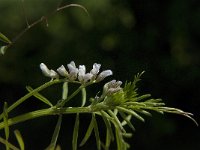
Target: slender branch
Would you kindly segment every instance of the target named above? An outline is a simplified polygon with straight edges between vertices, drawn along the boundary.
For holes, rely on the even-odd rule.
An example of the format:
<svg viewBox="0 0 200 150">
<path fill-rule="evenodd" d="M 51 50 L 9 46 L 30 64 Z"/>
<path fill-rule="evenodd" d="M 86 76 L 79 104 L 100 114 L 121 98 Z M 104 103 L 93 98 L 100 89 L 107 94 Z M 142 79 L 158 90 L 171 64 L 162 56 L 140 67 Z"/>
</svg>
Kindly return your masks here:
<svg viewBox="0 0 200 150">
<path fill-rule="evenodd" d="M 30 24 L 28 21 L 27 16 L 26 18 L 26 14 L 25 16 L 27 27 L 18 34 L 12 41 L 12 43 L 10 43 L 6 46 L 9 47 L 11 47 L 15 42 L 16 44 L 16 41 L 20 38 L 29 30 L 38 24 L 44 21 L 46 21 L 47 28 L 48 26 L 48 21 L 47 23 L 48 18 L 52 16 L 54 14 L 64 9 L 71 7 L 78 7 L 84 10 L 87 14 L 88 16 L 89 14 L 87 10 L 84 6 L 77 4 L 68 4 L 60 7 L 59 6 L 53 11 L 48 15 L 44 16 L 43 16 L 39 19 Z M 23 10 L 24 14 L 25 12 L 23 5 L 22 4 Z"/>
<path fill-rule="evenodd" d="M 8 106 L 7 112 L 9 113 L 11 111 L 27 99 L 33 95 L 33 94 L 38 92 L 54 84 L 57 84 L 63 82 L 63 80 L 53 80 L 55 81 L 50 81 L 44 84 L 33 90 L 24 96 L 22 97 L 9 107 Z M 0 121 L 3 117 L 3 114 L 0 115 Z"/>
<path fill-rule="evenodd" d="M 24 15 L 27 26 L 29 26 L 29 23 L 28 18 L 27 18 L 25 9 L 24 4 L 24 0 L 21 0 L 21 4 L 22 10 L 23 15 Z"/>
</svg>

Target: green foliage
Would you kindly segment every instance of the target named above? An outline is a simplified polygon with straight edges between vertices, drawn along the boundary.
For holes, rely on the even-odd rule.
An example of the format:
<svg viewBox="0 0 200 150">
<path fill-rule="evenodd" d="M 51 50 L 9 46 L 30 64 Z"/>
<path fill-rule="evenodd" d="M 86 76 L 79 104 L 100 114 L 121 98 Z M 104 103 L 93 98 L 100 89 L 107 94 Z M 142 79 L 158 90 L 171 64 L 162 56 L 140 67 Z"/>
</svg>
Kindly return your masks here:
<svg viewBox="0 0 200 150">
<path fill-rule="evenodd" d="M 126 126 L 130 127 L 134 132 L 135 128 L 131 120 L 133 117 L 145 123 L 145 116 L 151 116 L 151 112 L 155 111 L 162 114 L 167 113 L 172 113 L 182 115 L 191 119 L 197 124 L 195 120 L 191 117 L 192 114 L 176 108 L 166 107 L 161 99 L 155 99 L 149 94 L 140 95 L 137 90 L 137 84 L 141 76 L 144 72 L 137 74 L 132 82 L 126 82 L 123 88 L 115 87 L 116 85 L 109 90 L 103 87 L 102 95 L 90 98 L 91 101 L 87 100 L 87 95 L 86 88 L 99 82 L 96 77 L 97 75 L 87 80 L 88 76 L 78 69 L 79 73 L 75 75 L 78 77 L 84 76 L 82 80 L 72 80 L 70 76 L 67 76 L 63 78 L 58 78 L 54 71 L 47 68 L 46 72 L 48 77 L 52 77 L 50 81 L 42 85 L 35 89 L 29 86 L 26 87 L 29 93 L 24 96 L 8 107 L 6 102 L 4 105 L 3 111 L 0 117 L 0 129 L 4 129 L 5 135 L 5 139 L 0 137 L 0 142 L 4 144 L 7 149 L 11 149 L 18 150 L 18 148 L 14 146 L 9 142 L 10 129 L 9 126 L 28 120 L 49 115 L 58 115 L 58 119 L 51 140 L 50 144 L 47 148 L 48 150 L 61 149 L 58 145 L 58 139 L 61 128 L 62 118 L 65 115 L 72 113 L 76 115 L 72 139 L 72 146 L 73 150 L 77 150 L 79 134 L 79 129 L 82 123 L 79 119 L 79 117 L 82 113 L 86 113 L 92 116 L 92 118 L 84 137 L 79 146 L 83 146 L 89 139 L 93 131 L 96 141 L 97 148 L 98 150 L 102 149 L 109 150 L 111 144 L 116 144 L 118 150 L 125 150 L 130 147 L 125 138 L 131 138 L 133 133 L 128 133 Z M 25 101 L 29 100 L 32 96 L 46 104 L 48 107 L 44 109 L 41 109 L 30 112 L 11 118 L 10 119 L 8 113 L 12 112 Z M 48 99 L 44 96 L 40 94 L 40 92 L 51 86 L 56 84 L 62 84 L 62 97 L 58 100 L 56 106 Z M 46 22 L 47 27 L 48 25 L 47 20 L 48 16 L 44 16 L 32 23 L 29 23 L 27 19 L 27 27 L 17 36 L 16 40 L 32 27 L 41 22 Z M 0 40 L 7 45 L 0 47 L 0 53 L 4 54 L 8 47 L 12 46 L 12 42 L 4 35 L 0 32 Z M 116 37 L 113 41 L 112 35 L 108 35 L 102 42 L 104 46 L 109 49 L 116 46 Z M 75 96 L 80 93 L 82 94 L 81 105 L 73 108 L 69 106 L 69 101 L 76 100 Z M 105 125 L 106 130 L 105 141 L 101 140 L 101 133 L 99 130 L 98 122 L 101 118 Z M 78 7 L 84 10 L 88 14 L 87 10 L 83 6 L 76 4 L 71 4 L 56 8 L 55 13 L 69 7 Z M 21 150 L 24 150 L 24 143 L 21 134 L 17 131 L 15 131 L 15 135 L 19 144 Z M 68 93 L 68 83 L 73 84 L 77 84 L 81 85 L 72 93 Z M 126 13 L 130 15 L 128 22 L 132 19 L 129 12 L 123 12 L 127 17 Z M 127 20 L 122 20 L 123 22 L 127 22 Z"/>
<path fill-rule="evenodd" d="M 24 150 L 25 148 L 25 147 L 22 136 L 19 130 L 15 130 L 14 133 L 18 142 L 19 146 L 20 146 L 20 150 Z"/>
<path fill-rule="evenodd" d="M 62 119 L 63 115 L 70 114 L 72 113 L 76 115 L 72 139 L 72 146 L 73 150 L 77 150 L 78 149 L 77 145 L 82 146 L 88 141 L 93 131 L 96 139 L 97 150 L 102 149 L 109 150 L 111 144 L 116 143 L 118 150 L 127 150 L 130 146 L 125 140 L 132 137 L 132 133 L 128 133 L 126 126 L 130 127 L 134 132 L 135 128 L 131 120 L 133 117 L 143 122 L 145 121 L 144 116 L 151 116 L 151 111 L 155 111 L 162 114 L 167 113 L 172 113 L 182 115 L 187 117 L 193 120 L 197 124 L 195 120 L 191 116 L 192 114 L 181 110 L 176 108 L 166 107 L 161 99 L 157 99 L 151 98 L 150 94 L 141 95 L 137 92 L 137 88 L 136 84 L 140 79 L 143 72 L 138 74 L 134 77 L 134 81 L 130 82 L 126 82 L 123 88 L 120 87 L 121 83 L 122 82 L 113 80 L 109 82 L 104 85 L 102 95 L 99 97 L 92 98 L 93 100 L 86 107 L 85 105 L 87 101 L 86 92 L 86 88 L 91 85 L 99 82 L 99 78 L 106 72 L 107 73 L 109 71 L 104 71 L 98 75 L 93 76 L 89 76 L 89 74 L 84 75 L 81 69 L 85 67 L 81 66 L 78 70 L 75 68 L 72 69 L 79 71 L 79 73 L 77 72 L 78 77 L 74 78 L 68 78 L 75 74 L 71 69 L 69 75 L 63 78 L 56 78 L 44 84 L 37 88 L 33 89 L 29 86 L 27 86 L 29 93 L 15 102 L 15 103 L 8 108 L 6 102 L 4 108 L 4 112 L 0 115 L 3 117 L 3 121 L 0 124 L 0 129 L 4 128 L 6 137 L 5 143 L 2 138 L 1 142 L 5 144 L 7 149 L 9 149 L 10 145 L 8 141 L 9 135 L 9 126 L 21 122 L 39 117 L 44 117 L 47 115 L 58 115 L 58 119 L 50 144 L 47 149 L 52 150 L 57 147 L 58 139 L 57 141 L 60 132 Z M 13 118 L 8 118 L 8 114 L 21 104 L 23 102 L 29 99 L 32 95 L 44 103 L 48 104 L 49 108 L 37 110 L 20 115 Z M 42 95 L 38 93 L 46 88 L 61 83 L 63 84 L 62 89 L 62 99 L 58 101 L 57 105 L 54 105 Z M 82 122 L 80 122 L 79 117 L 82 113 L 86 113 L 91 114 L 92 118 L 84 137 L 78 145 L 79 132 Z M 81 106 L 73 107 L 66 107 L 66 104 L 75 97 L 78 93 L 82 93 Z M 102 141 L 101 137 L 101 133 L 98 127 L 98 119 L 102 119 L 105 124 L 106 130 L 105 141 Z M 73 92 L 69 94 L 68 91 L 68 83 L 79 84 L 81 85 Z M 21 149 L 24 149 L 24 144 L 20 134 L 17 132 L 15 132 L 17 138 Z M 92 72 L 99 73 L 98 68 L 93 68 Z M 83 82 L 83 79 L 90 77 L 92 78 L 89 80 L 84 80 L 88 82 Z"/>
</svg>

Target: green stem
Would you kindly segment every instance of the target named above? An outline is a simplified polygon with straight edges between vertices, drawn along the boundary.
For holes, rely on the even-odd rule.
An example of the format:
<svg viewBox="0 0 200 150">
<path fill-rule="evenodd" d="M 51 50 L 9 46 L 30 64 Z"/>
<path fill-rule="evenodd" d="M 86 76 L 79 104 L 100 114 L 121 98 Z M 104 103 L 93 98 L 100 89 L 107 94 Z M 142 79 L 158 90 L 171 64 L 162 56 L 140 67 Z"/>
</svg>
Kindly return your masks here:
<svg viewBox="0 0 200 150">
<path fill-rule="evenodd" d="M 68 114 L 82 113 L 86 113 L 99 112 L 101 110 L 107 110 L 112 109 L 105 105 L 97 105 L 93 106 L 81 107 L 76 107 L 58 108 L 56 109 L 55 107 L 44 109 L 34 111 L 30 112 L 14 117 L 7 120 L 9 126 L 22 122 L 36 118 L 40 117 L 53 115 Z M 0 129 L 3 129 L 5 126 L 4 122 L 1 122 L 0 125 Z"/>
<path fill-rule="evenodd" d="M 9 113 L 11 111 L 26 100 L 27 99 L 33 95 L 33 94 L 38 92 L 54 84 L 57 84 L 63 82 L 63 80 L 52 80 L 54 81 L 50 81 L 44 84 L 33 90 L 24 96 L 22 97 L 9 107 L 8 106 L 7 112 Z M 3 114 L 0 115 L 0 121 L 3 117 Z"/>
<path fill-rule="evenodd" d="M 63 101 L 65 99 L 67 99 L 68 93 L 68 82 L 64 82 L 63 85 L 62 97 Z"/>
<path fill-rule="evenodd" d="M 62 107 L 66 104 L 65 103 L 69 101 L 70 100 L 82 90 L 83 87 L 84 89 L 84 86 L 82 85 L 80 86 L 79 87 L 79 88 L 70 95 L 67 99 L 63 99 L 60 103 L 57 104 L 57 108 Z"/>
</svg>

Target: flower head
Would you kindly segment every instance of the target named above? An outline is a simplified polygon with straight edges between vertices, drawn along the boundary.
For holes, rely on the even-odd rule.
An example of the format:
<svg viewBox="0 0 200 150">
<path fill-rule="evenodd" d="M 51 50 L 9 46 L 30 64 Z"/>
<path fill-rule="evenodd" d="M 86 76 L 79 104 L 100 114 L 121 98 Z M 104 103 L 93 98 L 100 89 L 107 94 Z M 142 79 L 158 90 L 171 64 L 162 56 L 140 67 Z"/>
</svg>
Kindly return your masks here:
<svg viewBox="0 0 200 150">
<path fill-rule="evenodd" d="M 94 63 L 93 66 L 93 67 L 89 73 L 86 73 L 86 69 L 85 65 L 79 65 L 78 69 L 74 61 L 72 61 L 67 65 L 68 71 L 62 64 L 57 70 L 58 73 L 56 73 L 53 69 L 49 70 L 47 66 L 43 63 L 40 64 L 40 67 L 44 75 L 48 77 L 54 78 L 58 78 L 58 75 L 58 74 L 60 75 L 67 78 L 70 81 L 75 81 L 78 77 L 78 79 L 81 83 L 85 83 L 89 81 L 92 82 L 99 82 L 103 80 L 105 78 L 113 74 L 111 70 L 106 70 L 99 73 L 101 65 L 101 64 Z"/>
</svg>

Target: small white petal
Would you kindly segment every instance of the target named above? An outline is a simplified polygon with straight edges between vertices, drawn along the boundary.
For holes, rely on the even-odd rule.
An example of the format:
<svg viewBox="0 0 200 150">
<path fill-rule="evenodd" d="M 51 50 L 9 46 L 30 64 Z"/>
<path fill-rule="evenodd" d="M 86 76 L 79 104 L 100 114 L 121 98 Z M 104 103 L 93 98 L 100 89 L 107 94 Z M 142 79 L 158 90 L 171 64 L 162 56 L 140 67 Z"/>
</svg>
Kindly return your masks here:
<svg viewBox="0 0 200 150">
<path fill-rule="evenodd" d="M 90 79 L 94 76 L 90 73 L 88 73 L 84 75 L 83 79 L 84 83 L 85 83 L 90 80 L 92 80 Z"/>
<path fill-rule="evenodd" d="M 43 63 L 40 64 L 40 69 L 41 69 L 43 74 L 48 77 L 50 77 L 50 71 L 47 66 Z"/>
<path fill-rule="evenodd" d="M 67 65 L 67 66 L 69 70 L 69 79 L 71 80 L 75 80 L 77 77 L 78 72 L 79 72 L 78 68 L 76 68 L 75 64 L 72 60 L 70 63 L 70 64 Z"/>
<path fill-rule="evenodd" d="M 43 63 L 40 64 L 40 69 L 41 69 L 43 74 L 48 77 L 53 78 L 58 78 L 58 74 L 53 70 L 49 70 L 47 66 Z"/>
<path fill-rule="evenodd" d="M 58 78 L 58 74 L 53 70 L 50 70 L 50 77 L 53 78 Z"/>
<path fill-rule="evenodd" d="M 60 66 L 57 70 L 60 75 L 66 77 L 68 77 L 68 73 L 64 66 L 62 66 L 64 65 Z"/>
<path fill-rule="evenodd" d="M 99 72 L 101 65 L 101 64 L 94 63 L 93 65 L 93 69 L 89 72 L 92 73 L 93 75 L 97 75 Z"/>
<path fill-rule="evenodd" d="M 97 81 L 98 82 L 103 80 L 105 78 L 113 74 L 111 70 L 106 70 L 102 72 L 97 76 L 96 82 Z"/>
<path fill-rule="evenodd" d="M 81 76 L 85 75 L 86 71 L 86 69 L 85 65 L 79 65 L 79 70 L 78 74 Z"/>
</svg>

